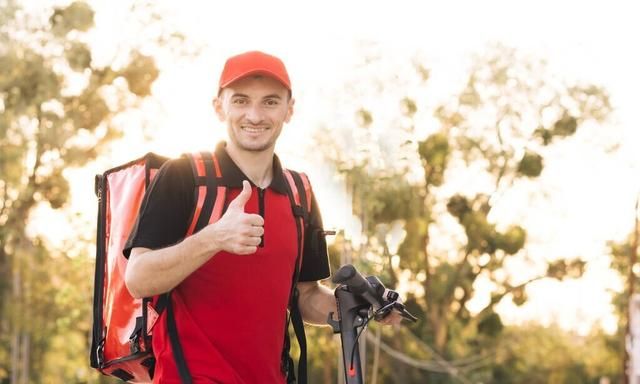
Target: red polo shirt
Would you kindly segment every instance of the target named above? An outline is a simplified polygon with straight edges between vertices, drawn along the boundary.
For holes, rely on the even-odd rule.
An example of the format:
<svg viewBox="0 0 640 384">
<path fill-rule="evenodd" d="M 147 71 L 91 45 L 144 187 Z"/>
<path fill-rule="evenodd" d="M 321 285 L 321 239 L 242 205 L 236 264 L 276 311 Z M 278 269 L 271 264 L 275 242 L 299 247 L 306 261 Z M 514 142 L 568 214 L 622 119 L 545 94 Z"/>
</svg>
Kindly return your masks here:
<svg viewBox="0 0 640 384">
<path fill-rule="evenodd" d="M 237 255 L 224 252 L 218 253 L 175 288 L 171 295 L 173 302 L 177 330 L 188 368 L 194 383 L 285 383 L 285 377 L 281 369 L 281 355 L 283 346 L 286 313 L 297 251 L 297 232 L 285 181 L 279 161 L 274 156 L 274 177 L 270 186 L 262 191 L 253 185 L 251 198 L 245 206 L 245 212 L 261 214 L 265 220 L 263 245 L 252 255 Z M 186 157 L 166 162 L 153 181 L 142 205 L 136 226 L 124 251 L 127 257 L 132 247 L 162 248 L 179 242 L 184 236 L 193 207 L 195 185 L 190 165 Z M 322 225 L 316 202 L 312 198 L 312 213 L 306 235 L 300 281 L 314 281 L 329 277 L 329 267 L 323 236 L 311 236 Z M 166 328 L 166 321 L 164 313 L 153 330 L 153 349 L 157 360 L 153 383 L 181 383 Z M 226 204 L 233 200 L 241 190 L 243 180 L 249 180 L 231 160 L 221 143 L 216 150 L 223 177 L 221 183 L 227 186 Z"/>
</svg>

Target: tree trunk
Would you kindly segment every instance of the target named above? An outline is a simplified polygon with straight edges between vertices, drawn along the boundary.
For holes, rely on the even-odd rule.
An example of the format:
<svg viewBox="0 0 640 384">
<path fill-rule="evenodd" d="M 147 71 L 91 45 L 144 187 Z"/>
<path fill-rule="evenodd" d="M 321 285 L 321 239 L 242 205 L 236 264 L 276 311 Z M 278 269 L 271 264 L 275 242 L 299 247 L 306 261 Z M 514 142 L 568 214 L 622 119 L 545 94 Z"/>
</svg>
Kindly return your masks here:
<svg viewBox="0 0 640 384">
<path fill-rule="evenodd" d="M 8 302 L 6 299 L 11 285 L 11 279 L 10 268 L 8 260 L 8 256 L 4 249 L 4 245 L 6 241 L 6 237 L 0 238 L 0 319 L 5 319 L 5 306 Z"/>
<path fill-rule="evenodd" d="M 448 337 L 448 326 L 444 312 L 446 310 L 443 308 L 435 308 L 435 311 L 432 307 L 432 309 L 436 315 L 431 318 L 436 320 L 432 320 L 432 324 L 434 333 L 434 340 L 435 348 L 439 355 L 443 355 L 444 354 Z"/>
<path fill-rule="evenodd" d="M 30 334 L 26 332 L 21 332 L 21 367 L 20 384 L 29 384 L 29 373 L 30 351 Z"/>
<path fill-rule="evenodd" d="M 11 384 L 19 384 L 19 374 L 21 366 L 20 363 L 20 349 L 21 345 L 20 341 L 21 335 L 20 319 L 21 315 L 21 279 L 19 265 L 13 267 L 12 294 L 13 298 L 12 302 L 15 307 L 11 313 L 11 329 L 12 333 L 11 348 Z"/>
<path fill-rule="evenodd" d="M 11 384 L 18 384 L 19 362 L 19 333 L 14 330 L 12 335 L 11 346 L 11 361 L 10 370 L 11 374 L 10 381 Z"/>
<path fill-rule="evenodd" d="M 373 358 L 372 369 L 371 384 L 377 384 L 377 380 L 379 367 L 380 343 L 381 339 L 381 330 L 379 326 L 376 330 L 376 341 Z"/>
<path fill-rule="evenodd" d="M 397 361 L 396 362 L 393 358 L 389 357 L 387 359 L 387 366 L 393 367 L 389 370 L 392 380 L 392 382 L 398 384 L 405 384 L 411 382 L 411 369 L 407 369 L 410 367 L 403 362 Z M 400 337 L 395 337 L 390 340 L 390 346 L 397 351 L 403 351 L 405 348 L 403 341 Z"/>
</svg>

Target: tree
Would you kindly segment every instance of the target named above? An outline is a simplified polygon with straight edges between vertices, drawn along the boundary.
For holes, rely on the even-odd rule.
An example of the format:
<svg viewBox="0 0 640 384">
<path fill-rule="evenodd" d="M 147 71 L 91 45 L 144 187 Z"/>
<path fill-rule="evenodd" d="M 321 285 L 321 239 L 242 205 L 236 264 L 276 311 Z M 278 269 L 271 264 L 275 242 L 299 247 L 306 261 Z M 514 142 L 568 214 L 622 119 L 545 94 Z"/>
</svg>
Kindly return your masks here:
<svg viewBox="0 0 640 384">
<path fill-rule="evenodd" d="M 86 37 L 94 24 L 94 11 L 86 2 L 76 1 L 67 5 L 45 10 L 39 15 L 25 14 L 14 2 L 8 2 L 0 11 L 0 147 L 0 290 L 0 382 L 20 383 L 50 381 L 64 382 L 86 380 L 87 370 L 77 368 L 87 365 L 87 340 L 90 324 L 91 281 L 93 262 L 88 256 L 91 239 L 79 239 L 62 249 L 51 249 L 44 240 L 27 232 L 30 216 L 37 207 L 46 206 L 54 210 L 64 210 L 69 196 L 69 184 L 65 176 L 66 169 L 82 166 L 93 160 L 111 143 L 121 135 L 121 128 L 115 122 L 115 117 L 137 106 L 151 94 L 152 85 L 160 73 L 154 58 L 142 52 L 135 43 L 124 45 L 112 63 L 102 64 L 94 60 L 94 48 L 88 45 Z M 75 368 L 55 357 L 51 350 L 72 356 L 77 363 Z M 132 8 L 134 14 L 152 15 L 148 3 Z M 159 41 L 146 41 L 147 46 L 157 45 Z"/>
<path fill-rule="evenodd" d="M 629 298 L 636 294 L 639 281 L 638 275 L 635 270 L 638 260 L 638 245 L 640 234 L 640 219 L 638 216 L 638 208 L 639 198 L 636 202 L 635 213 L 636 211 L 635 223 L 635 227 L 626 240 L 619 242 L 609 242 L 609 249 L 612 269 L 618 272 L 624 283 L 622 292 L 614 293 L 612 301 L 616 313 L 618 317 L 618 328 L 616 333 L 607 346 L 609 350 L 615 353 L 617 357 L 615 360 L 620 371 L 620 376 L 626 374 L 625 370 L 628 366 L 628 362 L 630 357 L 627 350 L 627 344 L 630 331 L 630 306 Z"/>
<path fill-rule="evenodd" d="M 488 382 L 496 383 L 507 382 L 536 383 L 597 383 L 601 378 L 606 377 L 613 382 L 619 382 L 618 352 L 607 347 L 611 337 L 597 330 L 588 336 L 580 336 L 562 330 L 555 326 L 545 327 L 533 324 L 508 328 L 500 341 L 500 347 L 495 357 L 496 363 L 493 368 L 491 377 Z"/>
<path fill-rule="evenodd" d="M 531 282 L 545 278 L 561 279 L 580 276 L 585 268 L 585 261 L 560 255 L 552 259 L 532 261 L 526 246 L 527 229 L 500 211 L 500 199 L 516 188 L 528 190 L 535 197 L 536 180 L 544 171 L 546 155 L 554 145 L 573 136 L 587 123 L 603 123 L 611 109 L 605 89 L 594 85 L 570 85 L 548 74 L 544 62 L 525 57 L 515 50 L 495 45 L 484 55 L 475 58 L 462 89 L 451 99 L 428 108 L 424 96 L 430 77 L 430 70 L 419 60 L 392 73 L 375 73 L 376 79 L 366 78 L 380 62 L 380 58 L 368 58 L 359 76 L 338 101 L 351 108 L 350 99 L 362 103 L 355 107 L 355 122 L 324 130 L 316 137 L 324 154 L 341 174 L 352 196 L 354 213 L 362 224 L 363 240 L 351 244 L 359 256 L 356 260 L 365 271 L 381 275 L 390 286 L 402 285 L 407 291 L 409 308 L 424 320 L 412 330 L 421 339 L 434 346 L 434 353 L 447 359 L 483 354 L 493 348 L 504 327 L 496 306 L 505 298 L 520 306 L 527 301 L 526 288 Z M 472 312 L 468 303 L 484 294 L 483 307 Z M 513 263 L 518 261 L 528 269 L 528 274 L 512 274 Z M 433 382 L 447 381 L 446 375 L 431 375 Z M 491 287 L 490 292 L 477 290 L 480 282 Z M 396 113 L 389 117 L 389 105 L 397 105 Z M 421 84 L 419 89 L 407 88 L 406 84 Z M 407 345 L 406 339 L 395 346 Z"/>
</svg>

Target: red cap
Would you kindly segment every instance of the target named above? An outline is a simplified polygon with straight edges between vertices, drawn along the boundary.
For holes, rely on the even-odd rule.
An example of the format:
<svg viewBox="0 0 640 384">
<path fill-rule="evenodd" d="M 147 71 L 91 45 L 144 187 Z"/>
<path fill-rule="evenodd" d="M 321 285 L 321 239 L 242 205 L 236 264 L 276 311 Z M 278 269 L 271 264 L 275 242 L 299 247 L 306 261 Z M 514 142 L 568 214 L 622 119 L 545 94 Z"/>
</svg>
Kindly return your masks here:
<svg viewBox="0 0 640 384">
<path fill-rule="evenodd" d="M 219 91 L 233 82 L 247 76 L 254 74 L 263 74 L 273 78 L 279 81 L 291 92 L 291 87 L 290 80 L 284 64 L 279 58 L 259 51 L 250 51 L 229 58 L 225 64 L 219 82 Z"/>
</svg>

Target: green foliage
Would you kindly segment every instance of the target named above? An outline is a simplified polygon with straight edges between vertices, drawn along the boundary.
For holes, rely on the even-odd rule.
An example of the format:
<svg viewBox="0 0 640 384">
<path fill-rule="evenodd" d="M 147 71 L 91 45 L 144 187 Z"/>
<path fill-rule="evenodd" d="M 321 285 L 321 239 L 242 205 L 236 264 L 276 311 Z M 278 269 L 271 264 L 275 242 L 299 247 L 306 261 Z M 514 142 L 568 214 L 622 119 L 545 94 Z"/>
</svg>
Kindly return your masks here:
<svg viewBox="0 0 640 384">
<path fill-rule="evenodd" d="M 526 230 L 519 226 L 515 225 L 510 227 L 503 233 L 496 233 L 495 242 L 496 240 L 496 248 L 502 250 L 506 253 L 510 255 L 514 255 L 521 249 L 524 247 L 526 240 Z"/>
<path fill-rule="evenodd" d="M 83 1 L 75 1 L 68 6 L 63 8 L 55 8 L 50 18 L 51 30 L 57 37 L 64 37 L 69 32 L 73 30 L 81 31 L 83 32 L 89 30 L 94 24 L 94 11 L 88 4 Z"/>
<path fill-rule="evenodd" d="M 69 44 L 65 49 L 65 55 L 70 67 L 75 71 L 82 71 L 90 67 L 91 63 L 91 52 L 89 48 L 85 43 L 74 41 Z"/>
<path fill-rule="evenodd" d="M 139 53 L 134 49 L 128 52 L 130 59 L 121 66 L 99 65 L 92 60 L 92 48 L 85 43 L 85 35 L 94 25 L 94 12 L 86 2 L 76 1 L 67 5 L 43 11 L 44 18 L 22 14 L 16 18 L 18 6 L 11 3 L 0 10 L 0 42 L 2 49 L 0 60 L 0 195 L 0 336 L 0 382 L 5 382 L 10 374 L 22 375 L 28 382 L 45 383 L 87 382 L 96 376 L 88 367 L 88 336 L 90 328 L 93 261 L 89 256 L 91 243 L 75 236 L 73 244 L 54 250 L 39 237 L 26 233 L 31 213 L 40 206 L 63 211 L 69 198 L 70 188 L 65 169 L 82 166 L 95 159 L 122 131 L 111 122 L 115 116 L 139 105 L 143 97 L 151 95 L 151 86 L 160 74 L 153 58 Z M 116 81 L 119 76 L 127 81 L 129 92 Z M 65 256 L 66 250 L 78 256 Z"/>
<path fill-rule="evenodd" d="M 584 272 L 586 266 L 586 262 L 580 259 L 561 259 L 549 263 L 547 271 L 547 276 L 560 280 L 567 278 L 577 278 L 581 276 Z"/>
<path fill-rule="evenodd" d="M 617 382 L 621 377 L 619 370 L 620 364 L 619 356 L 603 346 L 611 337 L 600 332 L 596 332 L 586 337 L 568 334 L 555 326 L 547 328 L 536 325 L 528 325 L 508 328 L 502 338 L 491 375 L 490 383 L 514 382 L 521 383 L 555 383 L 559 384 L 588 383 L 597 383 L 603 377 L 607 377 L 613 382 Z"/>
<path fill-rule="evenodd" d="M 568 136 L 572 135 L 576 132 L 578 123 L 576 118 L 572 116 L 566 114 L 554 124 L 553 129 L 553 134 L 557 136 Z"/>
<path fill-rule="evenodd" d="M 463 217 L 471 211 L 471 207 L 467 198 L 458 194 L 456 194 L 450 198 L 447 204 L 447 209 L 450 214 L 455 217 L 461 220 Z"/>
<path fill-rule="evenodd" d="M 500 317 L 497 313 L 491 312 L 479 321 L 477 327 L 479 333 L 486 335 L 490 337 L 494 337 L 498 336 L 504 327 Z"/>
<path fill-rule="evenodd" d="M 423 162 L 423 166 L 425 170 L 425 180 L 427 185 L 440 186 L 444 180 L 444 172 L 447 166 L 450 151 L 449 140 L 446 134 L 442 133 L 435 133 L 427 138 L 427 139 L 418 143 L 418 152 Z"/>
<path fill-rule="evenodd" d="M 540 175 L 542 171 L 543 167 L 543 158 L 540 154 L 530 152 L 526 152 L 523 156 L 518 165 L 517 171 L 521 174 L 528 177 L 536 177 Z"/>
<path fill-rule="evenodd" d="M 159 72 L 155 64 L 154 58 L 135 52 L 128 66 L 121 72 L 123 77 L 127 80 L 128 86 L 130 91 L 138 96 L 148 96 L 151 92 L 151 86 L 158 76 Z"/>
<path fill-rule="evenodd" d="M 406 97 L 401 101 L 401 107 L 403 114 L 410 117 L 414 115 L 417 111 L 417 106 L 414 100 L 410 98 Z"/>
<path fill-rule="evenodd" d="M 370 126 L 373 121 L 373 119 L 371 113 L 367 110 L 363 108 L 360 108 L 356 113 L 356 118 L 358 122 L 359 126 L 366 127 Z"/>
<path fill-rule="evenodd" d="M 623 282 L 623 289 L 619 292 L 613 292 L 612 304 L 615 312 L 618 318 L 618 326 L 617 333 L 603 344 L 603 349 L 613 354 L 617 354 L 616 358 L 610 365 L 615 368 L 614 372 L 619 372 L 622 366 L 623 351 L 627 348 L 627 328 L 629 313 L 629 299 L 632 294 L 637 294 L 640 281 L 637 273 L 630 273 L 633 267 L 632 262 L 635 252 L 636 264 L 638 259 L 637 238 L 640 234 L 633 233 L 638 229 L 636 226 L 626 239 L 620 242 L 609 242 L 609 251 L 612 269 L 618 272 Z M 633 285 L 633 292 L 630 292 L 631 285 Z M 629 282 L 630 278 L 635 280 Z"/>
<path fill-rule="evenodd" d="M 516 185 L 529 186 L 544 170 L 547 147 L 573 137 L 587 121 L 599 123 L 606 119 L 610 110 L 608 95 L 600 86 L 570 86 L 550 76 L 543 63 L 522 57 L 516 50 L 498 46 L 491 49 L 472 64 L 467 81 L 455 98 L 432 108 L 439 126 L 423 137 L 416 105 L 427 104 L 404 95 L 402 90 L 387 89 L 374 97 L 381 98 L 381 105 L 399 105 L 396 119 L 391 119 L 388 127 L 375 109 L 355 106 L 356 119 L 348 127 L 352 136 L 339 141 L 336 136 L 343 133 L 335 129 L 325 131 L 319 145 L 342 175 L 353 198 L 354 215 L 361 219 L 364 238 L 360 243 L 341 242 L 332 249 L 334 264 L 341 254 L 360 258 L 354 261 L 366 273 L 382 274 L 387 282 L 409 287 L 407 304 L 423 319 L 411 332 L 427 343 L 442 357 L 453 361 L 503 347 L 505 328 L 495 307 L 505 298 L 520 306 L 527 302 L 527 284 L 543 278 L 565 279 L 581 277 L 586 263 L 579 259 L 560 259 L 549 263 L 546 273 L 536 275 L 532 270 L 522 276 L 512 276 L 505 267 L 509 260 L 523 257 L 527 244 L 527 228 L 509 221 L 496 222 L 493 213 L 500 196 Z M 516 378 L 531 372 L 532 364 L 518 371 L 496 367 L 495 372 L 486 364 L 466 373 L 481 382 L 529 382 Z M 585 378 L 593 378 L 586 365 L 577 360 L 562 365 L 570 371 L 564 377 L 552 369 L 541 376 L 556 382 L 578 382 Z M 407 374 L 402 382 L 456 383 L 448 370 L 414 376 Z M 484 299 L 485 306 L 472 312 L 466 304 L 478 297 L 477 284 L 481 279 L 493 287 Z M 429 78 L 426 67 L 414 63 L 413 83 L 423 86 Z M 393 247 L 396 236 L 392 230 L 399 222 L 403 230 L 400 247 Z M 431 238 L 434 234 L 449 236 L 446 248 Z M 408 164 L 380 163 L 381 159 L 405 159 Z M 403 338 L 398 349 L 411 350 L 411 342 Z M 357 152 L 350 146 L 339 148 L 340 141 L 358 144 Z M 404 145 L 390 146 L 388 142 L 399 137 Z M 460 232 L 451 235 L 451 226 L 456 223 Z M 379 138 L 373 133 L 385 130 L 387 136 Z"/>
<path fill-rule="evenodd" d="M 512 295 L 512 302 L 518 306 L 520 306 L 527 302 L 527 294 L 525 288 L 525 286 L 518 286 L 513 289 L 511 293 Z"/>
</svg>

